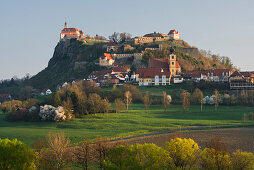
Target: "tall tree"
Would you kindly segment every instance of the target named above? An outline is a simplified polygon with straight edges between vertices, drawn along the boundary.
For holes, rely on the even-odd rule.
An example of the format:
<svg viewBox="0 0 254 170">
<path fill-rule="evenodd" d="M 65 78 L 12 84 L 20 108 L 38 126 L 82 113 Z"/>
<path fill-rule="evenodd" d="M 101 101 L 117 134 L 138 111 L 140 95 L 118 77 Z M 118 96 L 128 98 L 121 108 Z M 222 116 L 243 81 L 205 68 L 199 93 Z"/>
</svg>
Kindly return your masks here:
<svg viewBox="0 0 254 170">
<path fill-rule="evenodd" d="M 125 98 L 126 108 L 128 112 L 129 106 L 131 104 L 132 100 L 132 95 L 130 91 L 126 91 L 125 94 Z"/>
<path fill-rule="evenodd" d="M 219 93 L 217 89 L 215 89 L 214 100 L 215 108 L 216 112 L 219 105 L 219 102 L 220 98 Z"/>
<path fill-rule="evenodd" d="M 182 105 L 182 109 L 183 107 L 184 111 L 188 108 L 190 107 L 190 93 L 185 90 L 181 93 Z"/>
<path fill-rule="evenodd" d="M 146 112 L 148 109 L 149 111 L 150 104 L 151 106 L 152 100 L 150 98 L 149 93 L 147 90 L 146 93 L 144 97 L 144 104 Z"/>
<path fill-rule="evenodd" d="M 193 93 L 192 95 L 192 99 L 194 103 L 200 104 L 201 111 L 202 113 L 203 107 L 203 93 L 200 89 L 196 88 Z"/>
<path fill-rule="evenodd" d="M 123 109 L 124 111 L 125 105 L 124 107 L 124 102 L 119 98 L 115 99 L 115 101 L 114 106 L 115 104 L 115 109 L 116 113 L 120 113 Z"/>
<path fill-rule="evenodd" d="M 113 34 L 109 36 L 109 40 L 115 42 L 113 43 L 118 43 L 120 40 L 120 34 L 118 32 L 114 32 Z"/>
<path fill-rule="evenodd" d="M 59 170 L 63 168 L 63 164 L 64 162 L 63 158 L 67 148 L 70 144 L 70 141 L 68 137 L 66 137 L 64 133 L 53 133 L 49 132 L 47 138 L 47 142 L 49 147 L 54 153 L 56 157 L 57 161 L 57 170 Z"/>
<path fill-rule="evenodd" d="M 76 146 L 75 154 L 74 152 L 76 161 L 80 163 L 81 165 L 82 163 L 83 169 L 88 170 L 88 164 L 90 160 L 91 162 L 91 151 L 90 140 L 88 139 L 83 139 L 81 144 L 77 147 Z"/>
<path fill-rule="evenodd" d="M 61 100 L 60 95 L 58 91 L 56 91 L 53 96 L 53 104 L 56 108 L 57 107 L 61 105 Z"/>
</svg>

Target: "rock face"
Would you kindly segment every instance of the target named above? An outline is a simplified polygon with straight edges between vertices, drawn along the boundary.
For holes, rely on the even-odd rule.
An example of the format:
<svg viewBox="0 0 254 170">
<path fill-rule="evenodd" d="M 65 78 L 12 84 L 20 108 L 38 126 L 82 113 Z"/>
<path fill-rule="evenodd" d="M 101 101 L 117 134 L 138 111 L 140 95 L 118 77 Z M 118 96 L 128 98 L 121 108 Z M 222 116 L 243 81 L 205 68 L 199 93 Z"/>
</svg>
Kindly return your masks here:
<svg viewBox="0 0 254 170">
<path fill-rule="evenodd" d="M 40 106 L 40 110 L 39 115 L 41 118 L 41 120 L 45 121 L 49 120 L 47 121 L 54 121 L 58 122 L 67 120 L 66 119 L 66 116 L 64 110 L 62 106 L 57 107 L 57 108 L 50 105 L 43 105 L 45 106 Z"/>
</svg>

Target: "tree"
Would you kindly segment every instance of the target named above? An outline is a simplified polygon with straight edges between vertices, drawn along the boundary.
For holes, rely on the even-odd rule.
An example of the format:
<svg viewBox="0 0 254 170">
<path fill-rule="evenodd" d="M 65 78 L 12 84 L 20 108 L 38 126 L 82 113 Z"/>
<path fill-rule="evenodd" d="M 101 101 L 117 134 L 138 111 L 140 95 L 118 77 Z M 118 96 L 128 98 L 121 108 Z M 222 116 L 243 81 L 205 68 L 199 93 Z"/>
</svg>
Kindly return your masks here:
<svg viewBox="0 0 254 170">
<path fill-rule="evenodd" d="M 125 98 L 126 108 L 128 112 L 129 106 L 131 104 L 132 100 L 132 95 L 130 91 L 126 91 L 125 94 Z"/>
<path fill-rule="evenodd" d="M 235 151 L 237 152 L 233 152 L 232 157 L 232 166 L 234 169 L 241 170 L 250 169 L 254 169 L 254 154 L 250 152 L 243 152 L 240 150 Z"/>
<path fill-rule="evenodd" d="M 56 91 L 53 96 L 53 106 L 57 107 L 61 105 L 61 99 L 60 95 L 58 91 Z"/>
<path fill-rule="evenodd" d="M 89 95 L 88 102 L 87 100 L 88 113 L 94 114 L 98 113 L 101 109 L 99 106 L 101 105 L 101 98 L 98 94 L 94 93 L 93 93 Z"/>
<path fill-rule="evenodd" d="M 176 139 L 171 139 L 170 142 L 166 142 L 165 145 L 165 150 L 168 151 L 169 155 L 173 160 L 173 163 L 176 168 L 179 168 L 184 169 L 188 167 L 191 169 L 196 163 L 198 158 L 198 153 L 199 155 L 200 148 L 196 142 L 195 143 L 192 139 L 188 139 L 174 138 Z"/>
<path fill-rule="evenodd" d="M 72 117 L 73 111 L 73 106 L 72 101 L 70 97 L 67 97 L 66 101 L 63 101 L 63 107 L 65 111 L 65 114 L 68 120 L 69 119 Z"/>
<path fill-rule="evenodd" d="M 218 151 L 212 148 L 206 148 L 201 152 L 200 156 L 201 164 L 202 168 L 210 170 L 218 169 L 230 169 L 231 165 L 231 160 L 230 156 L 228 152 Z"/>
<path fill-rule="evenodd" d="M 5 170 L 17 169 L 22 170 L 32 169 L 36 169 L 38 161 L 38 155 L 32 150 L 28 148 L 25 144 L 21 142 L 16 139 L 11 140 L 7 139 L 0 139 L 0 169 Z"/>
<path fill-rule="evenodd" d="M 170 95 L 167 95 L 165 91 L 163 91 L 162 95 L 163 93 L 162 102 L 162 103 L 164 107 L 164 110 L 165 112 L 170 104 L 171 100 L 172 100 Z"/>
<path fill-rule="evenodd" d="M 214 100 L 215 108 L 216 112 L 219 105 L 219 102 L 220 98 L 219 93 L 217 89 L 215 89 Z"/>
<path fill-rule="evenodd" d="M 126 40 L 131 38 L 131 34 L 126 32 L 122 32 L 124 33 L 120 33 L 120 42 L 122 43 L 126 42 Z"/>
<path fill-rule="evenodd" d="M 101 100 L 101 106 L 100 104 L 101 110 L 100 108 L 101 112 L 105 113 L 109 113 L 109 111 L 111 107 L 110 103 L 109 103 L 108 99 L 105 99 Z"/>
<path fill-rule="evenodd" d="M 152 102 L 151 98 L 150 100 L 149 92 L 147 91 L 144 97 L 144 104 L 146 112 L 148 109 L 149 111 L 149 108 Z"/>
<path fill-rule="evenodd" d="M 182 107 L 184 110 L 184 111 L 188 108 L 190 107 L 190 99 L 189 101 L 190 97 L 190 93 L 184 90 L 181 94 L 182 103 Z"/>
<path fill-rule="evenodd" d="M 57 170 L 61 169 L 63 168 L 63 164 L 64 162 L 63 157 L 65 153 L 67 148 L 70 144 L 70 141 L 68 137 L 66 137 L 64 133 L 53 133 L 49 132 L 46 139 L 49 147 L 53 152 L 56 157 L 57 161 Z"/>
<path fill-rule="evenodd" d="M 193 93 L 192 96 L 192 98 L 193 102 L 199 104 L 200 103 L 201 112 L 202 112 L 203 106 L 203 93 L 200 89 L 196 88 Z"/>
<path fill-rule="evenodd" d="M 99 165 L 100 169 L 103 169 L 103 162 L 106 156 L 106 152 L 107 152 L 109 148 L 108 149 L 108 144 L 106 140 L 104 139 L 98 139 L 95 143 L 95 154 L 97 158 Z"/>
<path fill-rule="evenodd" d="M 120 39 L 120 34 L 118 32 L 114 32 L 110 37 L 109 35 L 109 40 L 115 42 L 113 43 L 118 43 L 119 42 L 121 38 Z"/>
<path fill-rule="evenodd" d="M 82 164 L 83 168 L 83 169 L 88 170 L 88 164 L 90 160 L 91 162 L 91 150 L 90 141 L 91 140 L 83 139 L 82 143 L 77 147 L 74 154 L 75 154 L 75 159 L 78 163 Z"/>
<path fill-rule="evenodd" d="M 125 108 L 124 103 L 120 98 L 116 98 L 118 99 L 115 99 L 115 104 L 114 102 L 115 108 L 116 113 L 119 113 Z"/>
</svg>

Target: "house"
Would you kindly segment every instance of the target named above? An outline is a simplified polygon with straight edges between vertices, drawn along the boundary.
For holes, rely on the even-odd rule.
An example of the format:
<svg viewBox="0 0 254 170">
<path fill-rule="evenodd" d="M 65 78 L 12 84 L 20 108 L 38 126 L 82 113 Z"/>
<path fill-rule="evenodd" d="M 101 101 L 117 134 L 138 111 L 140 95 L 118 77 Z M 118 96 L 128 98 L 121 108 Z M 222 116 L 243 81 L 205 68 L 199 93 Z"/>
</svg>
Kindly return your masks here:
<svg viewBox="0 0 254 170">
<path fill-rule="evenodd" d="M 148 34 L 141 37 L 136 37 L 132 39 L 132 43 L 137 44 L 142 44 L 156 42 L 161 41 L 165 41 L 170 39 L 168 35 L 160 33 L 155 33 L 157 32 L 149 34 Z"/>
<path fill-rule="evenodd" d="M 140 86 L 145 85 L 170 85 L 171 78 L 174 77 L 172 78 L 176 77 L 175 81 L 172 82 L 180 83 L 182 79 L 178 76 L 181 72 L 181 68 L 179 64 L 176 60 L 175 50 L 172 48 L 171 47 L 169 56 L 168 58 L 160 59 L 149 59 L 149 63 L 148 68 L 142 68 L 138 69 L 138 72 L 136 76 L 136 81 L 139 81 L 139 84 Z"/>
<path fill-rule="evenodd" d="M 139 80 L 139 86 L 143 86 L 160 85 L 170 85 L 171 75 L 170 71 L 166 69 L 165 70 L 162 68 L 140 68 L 139 70 L 138 68 Z"/>
<path fill-rule="evenodd" d="M 118 47 L 114 42 L 110 41 L 107 45 L 107 52 L 108 52 L 112 53 L 117 51 L 118 49 Z"/>
<path fill-rule="evenodd" d="M 40 94 L 41 96 L 48 95 L 52 94 L 52 91 L 49 89 L 44 89 Z"/>
<path fill-rule="evenodd" d="M 113 59 L 112 55 L 108 53 L 105 53 L 100 57 L 99 62 L 100 66 L 112 66 L 115 60 Z"/>
<path fill-rule="evenodd" d="M 63 30 L 61 31 L 60 36 L 60 40 L 72 39 L 73 38 L 80 39 L 84 39 L 85 37 L 84 32 L 81 30 L 76 29 L 78 28 L 69 28 L 68 29 L 67 24 L 65 21 L 65 25 Z"/>
<path fill-rule="evenodd" d="M 185 78 L 185 80 L 192 79 L 190 80 L 199 81 L 203 80 L 205 81 L 222 82 L 228 82 L 229 80 L 229 78 L 232 73 L 229 69 L 211 69 L 209 70 L 197 70 L 186 72 L 184 76 Z"/>
<path fill-rule="evenodd" d="M 234 90 L 241 89 L 254 89 L 254 71 L 250 72 L 242 72 L 236 71 L 232 74 L 231 75 L 229 79 L 230 85 L 230 89 Z"/>
<path fill-rule="evenodd" d="M 171 39 L 178 40 L 180 39 L 180 36 L 178 31 L 174 29 L 175 30 L 170 30 L 168 34 L 168 35 Z"/>
<path fill-rule="evenodd" d="M 13 100 L 12 99 L 12 98 L 10 94 L 0 94 L 0 103 L 7 101 Z"/>
<path fill-rule="evenodd" d="M 179 75 L 177 74 L 181 73 L 181 69 L 180 65 L 176 59 L 176 57 L 175 52 L 173 48 L 170 49 L 170 54 L 168 58 L 160 59 L 151 59 L 150 57 L 149 62 L 149 68 L 163 68 L 165 70 L 169 70 L 171 72 L 172 76 Z"/>
<path fill-rule="evenodd" d="M 92 81 L 93 81 L 100 84 L 100 85 L 111 84 L 117 84 L 125 82 L 127 80 L 126 78 L 130 69 L 127 67 L 114 67 L 111 69 L 104 70 L 98 71 L 94 71 L 88 76 L 87 80 Z"/>
</svg>

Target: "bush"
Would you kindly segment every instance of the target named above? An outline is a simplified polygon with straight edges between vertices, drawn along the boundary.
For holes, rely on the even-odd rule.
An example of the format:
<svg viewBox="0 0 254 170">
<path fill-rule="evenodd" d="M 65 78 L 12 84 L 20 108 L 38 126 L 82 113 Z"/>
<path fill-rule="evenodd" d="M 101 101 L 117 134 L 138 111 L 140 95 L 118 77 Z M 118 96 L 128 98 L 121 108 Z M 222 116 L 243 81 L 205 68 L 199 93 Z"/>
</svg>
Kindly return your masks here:
<svg viewBox="0 0 254 170">
<path fill-rule="evenodd" d="M 37 165 L 38 157 L 36 153 L 32 150 L 28 148 L 25 144 L 21 142 L 16 139 L 12 140 L 6 139 L 0 139 L 0 169 L 6 170 L 11 169 L 17 169 L 24 170 L 31 169 L 36 169 Z"/>
<path fill-rule="evenodd" d="M 17 111 L 12 112 L 7 114 L 6 117 L 7 121 L 40 121 L 39 110 L 37 106 L 36 109 L 31 111 L 30 111 L 27 109 L 15 110 Z"/>
</svg>

